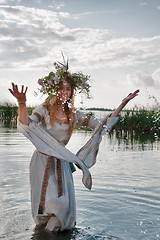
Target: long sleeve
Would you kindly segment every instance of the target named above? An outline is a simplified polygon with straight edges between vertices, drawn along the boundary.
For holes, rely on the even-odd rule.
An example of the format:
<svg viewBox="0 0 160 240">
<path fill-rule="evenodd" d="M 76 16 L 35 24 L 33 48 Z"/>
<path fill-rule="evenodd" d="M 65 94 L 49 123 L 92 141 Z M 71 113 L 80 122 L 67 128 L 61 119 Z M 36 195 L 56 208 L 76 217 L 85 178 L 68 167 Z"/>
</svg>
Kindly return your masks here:
<svg viewBox="0 0 160 240">
<path fill-rule="evenodd" d="M 99 149 L 99 145 L 102 139 L 102 134 L 111 129 L 113 125 L 117 122 L 118 118 L 116 117 L 110 117 L 109 113 L 108 115 L 101 119 L 101 121 L 94 119 L 96 118 L 90 119 L 89 118 L 88 127 L 90 123 L 92 126 L 96 123 L 97 123 L 96 127 L 91 137 L 85 145 L 78 151 L 76 155 L 83 161 L 88 168 L 92 167 L 96 162 L 96 157 Z M 80 114 L 79 113 L 79 117 L 82 116 L 80 120 L 83 124 L 83 121 L 85 119 L 84 115 Z"/>
<path fill-rule="evenodd" d="M 42 105 L 40 105 L 34 109 L 31 116 L 29 118 L 30 120 L 36 122 L 34 123 L 38 123 L 42 121 L 44 117 L 44 109 Z"/>
<path fill-rule="evenodd" d="M 82 111 L 77 110 L 76 113 L 76 122 L 78 122 L 82 124 L 82 125 L 87 127 L 93 130 L 96 128 L 99 123 L 99 119 L 96 118 L 87 114 Z"/>
<path fill-rule="evenodd" d="M 77 110 L 76 113 L 76 122 L 78 122 L 87 127 L 93 130 L 96 129 L 99 124 L 103 119 L 99 119 L 92 116 L 90 116 L 82 111 Z M 112 128 L 116 123 L 118 121 L 118 117 L 110 117 L 110 115 L 105 124 L 106 126 L 106 130 L 108 130 L 108 131 L 112 129 Z"/>
</svg>

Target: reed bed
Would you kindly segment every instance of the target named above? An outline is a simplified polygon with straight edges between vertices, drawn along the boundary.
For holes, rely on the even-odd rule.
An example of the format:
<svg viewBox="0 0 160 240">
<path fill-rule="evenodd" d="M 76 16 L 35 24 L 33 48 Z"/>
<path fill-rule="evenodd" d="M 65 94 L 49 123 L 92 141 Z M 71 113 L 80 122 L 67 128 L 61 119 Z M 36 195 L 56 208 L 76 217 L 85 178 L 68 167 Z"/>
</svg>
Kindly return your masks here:
<svg viewBox="0 0 160 240">
<path fill-rule="evenodd" d="M 129 132 L 135 131 L 141 133 L 149 132 L 160 133 L 160 111 L 156 110 L 150 110 L 142 109 L 136 110 L 132 109 L 134 110 L 127 110 L 123 112 L 124 113 L 119 116 L 119 120 L 117 123 L 114 128 L 117 130 L 118 130 L 131 131 Z"/>
<path fill-rule="evenodd" d="M 160 111 L 156 110 L 136 109 L 137 110 L 134 109 L 130 110 L 126 110 L 122 111 L 119 117 L 119 119 L 117 123 L 114 127 L 114 131 L 115 130 L 117 135 L 128 132 L 130 134 L 134 132 L 138 134 L 151 133 L 155 135 L 160 136 Z M 10 103 L 6 103 L 4 104 L 0 104 L 0 120 L 3 125 L 11 127 L 16 127 L 17 118 L 18 114 L 18 107 L 15 105 Z M 34 107 L 27 107 L 28 113 L 30 116 Z M 77 128 L 81 128 L 81 126 L 77 124 Z"/>
<path fill-rule="evenodd" d="M 0 104 L 0 121 L 2 126 L 9 127 L 13 127 L 13 128 L 17 126 L 18 109 L 17 105 L 10 103 L 7 102 L 3 104 Z M 31 115 L 33 108 L 31 107 L 27 107 L 28 114 Z"/>
</svg>

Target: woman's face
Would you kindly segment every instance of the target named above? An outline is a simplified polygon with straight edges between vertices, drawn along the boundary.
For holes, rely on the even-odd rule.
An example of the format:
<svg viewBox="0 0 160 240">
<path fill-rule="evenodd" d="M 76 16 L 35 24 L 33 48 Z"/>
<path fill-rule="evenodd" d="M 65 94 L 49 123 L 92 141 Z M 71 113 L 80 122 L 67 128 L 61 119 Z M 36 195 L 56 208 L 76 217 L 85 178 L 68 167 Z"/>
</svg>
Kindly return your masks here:
<svg viewBox="0 0 160 240">
<path fill-rule="evenodd" d="M 57 96 L 60 102 L 65 103 L 71 96 L 72 90 L 71 85 L 68 81 L 64 84 L 65 83 L 60 84 L 60 86 L 58 90 L 57 91 Z"/>
</svg>

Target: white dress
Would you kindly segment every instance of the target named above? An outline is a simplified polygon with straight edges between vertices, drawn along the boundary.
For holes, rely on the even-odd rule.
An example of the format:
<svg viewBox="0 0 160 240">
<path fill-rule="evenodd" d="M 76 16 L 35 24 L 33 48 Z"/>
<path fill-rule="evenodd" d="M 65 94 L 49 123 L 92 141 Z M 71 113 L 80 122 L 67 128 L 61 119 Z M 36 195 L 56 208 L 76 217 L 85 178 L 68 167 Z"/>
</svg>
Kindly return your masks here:
<svg viewBox="0 0 160 240">
<path fill-rule="evenodd" d="M 61 183 L 61 187 L 59 187 L 58 182 L 58 174 L 57 172 L 58 160 L 53 157 L 51 163 L 50 169 L 48 173 L 48 180 L 47 185 L 45 191 L 46 191 L 44 207 L 43 212 L 39 211 L 40 200 L 42 195 L 42 186 L 44 182 L 44 174 L 46 169 L 46 165 L 48 158 L 48 156 L 36 150 L 35 151 L 31 159 L 30 168 L 30 174 L 31 196 L 31 200 L 32 212 L 36 225 L 40 225 L 44 224 L 46 228 L 52 231 L 72 229 L 76 223 L 76 217 L 75 194 L 74 187 L 71 168 L 69 163 L 63 160 L 60 160 L 61 164 Z M 63 145 L 67 144 L 71 136 L 67 134 L 69 128 L 68 124 L 60 124 L 55 121 L 53 127 L 50 126 L 49 121 L 49 115 L 47 110 L 41 105 L 35 109 L 30 117 L 31 120 L 37 123 L 46 131 L 59 142 Z M 76 111 L 75 115 L 75 119 L 74 126 L 77 121 L 88 125 L 89 128 L 95 129 L 99 122 L 99 120 L 93 117 L 89 118 L 82 112 Z M 58 195 L 60 190 L 60 196 Z"/>
</svg>

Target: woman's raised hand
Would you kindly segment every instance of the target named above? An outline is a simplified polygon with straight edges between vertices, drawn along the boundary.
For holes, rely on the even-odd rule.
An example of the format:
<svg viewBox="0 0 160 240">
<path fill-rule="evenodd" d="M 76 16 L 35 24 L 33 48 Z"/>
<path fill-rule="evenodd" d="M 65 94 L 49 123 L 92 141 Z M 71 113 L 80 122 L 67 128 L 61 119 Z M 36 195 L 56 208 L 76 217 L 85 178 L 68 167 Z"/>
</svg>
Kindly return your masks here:
<svg viewBox="0 0 160 240">
<path fill-rule="evenodd" d="M 139 90 L 134 91 L 136 92 L 131 93 L 125 98 L 123 99 L 121 103 L 118 107 L 111 115 L 111 117 L 117 117 L 122 109 L 123 109 L 128 102 L 132 99 L 138 95 Z"/>
<path fill-rule="evenodd" d="M 25 91 L 24 89 L 24 85 L 22 85 L 21 91 L 18 90 L 18 86 L 16 84 L 12 83 L 12 89 L 8 89 L 13 96 L 17 99 L 18 103 L 25 103 L 26 101 L 26 94 L 28 87 L 25 88 Z"/>
<path fill-rule="evenodd" d="M 132 99 L 138 95 L 139 91 L 139 90 L 134 91 L 136 92 L 131 93 L 125 98 L 121 101 L 123 102 L 128 102 Z"/>
</svg>

